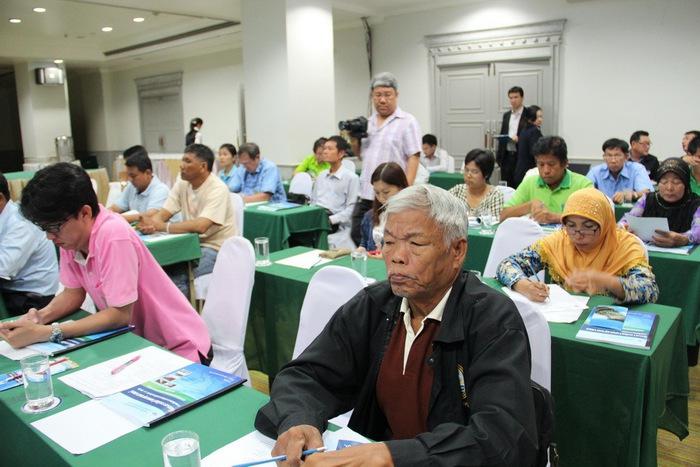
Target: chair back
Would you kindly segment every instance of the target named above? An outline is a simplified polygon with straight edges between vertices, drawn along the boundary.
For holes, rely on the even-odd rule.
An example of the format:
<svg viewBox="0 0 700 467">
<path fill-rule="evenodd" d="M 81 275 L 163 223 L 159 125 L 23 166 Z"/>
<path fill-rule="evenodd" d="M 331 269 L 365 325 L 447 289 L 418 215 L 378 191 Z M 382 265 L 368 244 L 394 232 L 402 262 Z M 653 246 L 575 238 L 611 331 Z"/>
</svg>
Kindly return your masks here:
<svg viewBox="0 0 700 467">
<path fill-rule="evenodd" d="M 347 267 L 330 265 L 324 267 L 314 274 L 309 283 L 300 314 L 299 323 L 293 354 L 293 358 L 297 358 L 320 333 L 337 309 L 365 287 L 364 278 L 357 272 Z"/>
<path fill-rule="evenodd" d="M 452 156 L 448 155 L 447 158 L 447 172 L 450 173 L 454 173 L 455 171 L 455 158 Z"/>
<path fill-rule="evenodd" d="M 253 247 L 248 240 L 240 236 L 234 236 L 224 242 L 217 256 L 205 302 L 202 315 L 210 334 L 214 354 L 211 367 L 249 379 L 248 369 L 243 351 L 250 304 L 255 274 L 255 256 Z"/>
<path fill-rule="evenodd" d="M 483 273 L 484 277 L 495 277 L 497 268 L 501 261 L 512 254 L 516 253 L 530 245 L 545 234 L 540 225 L 530 219 L 519 217 L 506 219 L 499 227 L 496 232 Z"/>
<path fill-rule="evenodd" d="M 515 189 L 511 187 L 499 185 L 495 187 L 503 194 L 504 202 L 504 203 L 508 202 L 515 192 Z"/>
<path fill-rule="evenodd" d="M 230 196 L 233 207 L 237 225 L 237 230 L 240 236 L 243 236 L 244 212 L 245 208 L 245 204 L 243 200 L 242 196 L 237 193 L 230 193 Z"/>
<path fill-rule="evenodd" d="M 516 298 L 513 300 L 523 321 L 528 335 L 531 357 L 531 373 L 530 378 L 547 389 L 551 391 L 551 338 L 549 325 L 544 315 L 535 308 L 530 302 L 523 298 L 522 300 Z"/>
<path fill-rule="evenodd" d="M 304 195 L 309 198 L 310 198 L 312 194 L 313 184 L 313 180 L 309 174 L 305 172 L 295 174 L 290 183 L 289 189 L 289 193 L 296 194 L 300 194 Z"/>
<path fill-rule="evenodd" d="M 343 167 L 344 167 L 353 173 L 356 173 L 356 164 L 351 160 L 343 158 L 342 162 L 341 162 Z"/>
<path fill-rule="evenodd" d="M 105 207 L 109 208 L 115 203 L 116 203 L 120 196 L 122 192 L 122 187 L 120 182 L 109 182 L 109 189 L 106 204 L 105 202 Z"/>
</svg>

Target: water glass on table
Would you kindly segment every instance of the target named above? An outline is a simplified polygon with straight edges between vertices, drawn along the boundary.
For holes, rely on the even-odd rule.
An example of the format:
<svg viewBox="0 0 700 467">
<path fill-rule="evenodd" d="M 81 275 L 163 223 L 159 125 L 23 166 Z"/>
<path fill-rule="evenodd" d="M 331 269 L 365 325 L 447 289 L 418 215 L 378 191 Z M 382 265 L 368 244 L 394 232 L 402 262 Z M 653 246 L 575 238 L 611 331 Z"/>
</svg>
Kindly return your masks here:
<svg viewBox="0 0 700 467">
<path fill-rule="evenodd" d="M 483 215 L 485 216 L 481 216 L 481 224 L 482 226 L 481 233 L 492 233 L 492 228 L 495 224 L 496 220 L 493 215 Z"/>
<path fill-rule="evenodd" d="M 366 282 L 367 276 L 367 262 L 368 256 L 366 251 L 362 250 L 356 250 L 351 252 L 351 267 L 361 275 Z"/>
<path fill-rule="evenodd" d="M 58 405 L 59 400 L 54 397 L 49 358 L 47 355 L 39 354 L 25 357 L 20 360 L 23 384 L 27 401 L 22 410 L 29 413 L 39 413 L 50 409 Z"/>
<path fill-rule="evenodd" d="M 255 266 L 258 267 L 263 266 L 267 266 L 271 265 L 269 247 L 269 239 L 266 237 L 258 237 L 254 239 L 256 258 Z"/>
<path fill-rule="evenodd" d="M 201 463 L 199 440 L 198 436 L 195 432 L 184 430 L 173 432 L 165 436 L 161 442 L 163 455 L 164 467 L 199 467 Z"/>
</svg>

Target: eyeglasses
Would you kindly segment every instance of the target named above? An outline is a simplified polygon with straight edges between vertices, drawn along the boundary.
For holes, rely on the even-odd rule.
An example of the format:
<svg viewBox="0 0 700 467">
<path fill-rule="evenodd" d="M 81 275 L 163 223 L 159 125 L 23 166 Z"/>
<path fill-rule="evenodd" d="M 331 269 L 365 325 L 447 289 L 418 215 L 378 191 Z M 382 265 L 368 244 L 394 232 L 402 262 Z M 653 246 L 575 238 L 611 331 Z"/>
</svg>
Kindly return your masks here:
<svg viewBox="0 0 700 467">
<path fill-rule="evenodd" d="M 378 92 L 380 93 L 373 93 L 372 96 L 373 98 L 378 100 L 383 98 L 387 100 L 390 100 L 396 97 L 396 94 L 392 92 L 386 92 L 382 93 Z"/>
<path fill-rule="evenodd" d="M 599 226 L 591 227 L 586 227 L 577 229 L 572 225 L 563 225 L 566 231 L 569 236 L 573 236 L 575 234 L 579 234 L 582 236 L 592 236 L 599 230 Z"/>
<path fill-rule="evenodd" d="M 70 219 L 69 217 L 61 221 L 46 223 L 36 223 L 37 226 L 43 231 L 49 234 L 54 235 L 58 234 L 62 228 Z"/>
</svg>

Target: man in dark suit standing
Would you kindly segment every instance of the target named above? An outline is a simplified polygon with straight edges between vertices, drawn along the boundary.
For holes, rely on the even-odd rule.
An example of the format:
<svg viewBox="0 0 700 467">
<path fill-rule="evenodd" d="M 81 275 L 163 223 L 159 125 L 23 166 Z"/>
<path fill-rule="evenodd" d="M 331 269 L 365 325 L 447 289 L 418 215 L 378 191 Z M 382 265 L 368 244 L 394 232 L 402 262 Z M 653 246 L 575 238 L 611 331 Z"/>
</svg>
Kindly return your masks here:
<svg viewBox="0 0 700 467">
<path fill-rule="evenodd" d="M 518 137 L 526 122 L 521 117 L 524 109 L 523 102 L 524 92 L 522 87 L 516 86 L 508 89 L 508 97 L 512 109 L 504 113 L 501 128 L 500 135 L 508 135 L 508 138 L 499 138 L 497 161 L 501 170 L 501 179 L 507 181 L 508 185 L 516 189 L 514 181 L 514 175 L 517 157 L 517 147 Z"/>
</svg>

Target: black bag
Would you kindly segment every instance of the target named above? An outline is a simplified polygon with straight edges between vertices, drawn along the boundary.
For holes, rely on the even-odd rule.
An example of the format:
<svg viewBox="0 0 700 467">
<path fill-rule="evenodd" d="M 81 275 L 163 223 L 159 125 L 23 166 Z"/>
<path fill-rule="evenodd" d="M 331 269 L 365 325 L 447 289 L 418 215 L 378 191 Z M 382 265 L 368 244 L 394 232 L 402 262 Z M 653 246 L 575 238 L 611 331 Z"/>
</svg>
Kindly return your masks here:
<svg viewBox="0 0 700 467">
<path fill-rule="evenodd" d="M 539 467 L 545 467 L 549 460 L 551 467 L 557 467 L 559 463 L 559 457 L 556 445 L 552 440 L 554 429 L 554 402 L 553 398 L 548 390 L 532 380 L 531 385 L 535 409 L 538 438 L 538 451 L 534 466 Z"/>
</svg>

